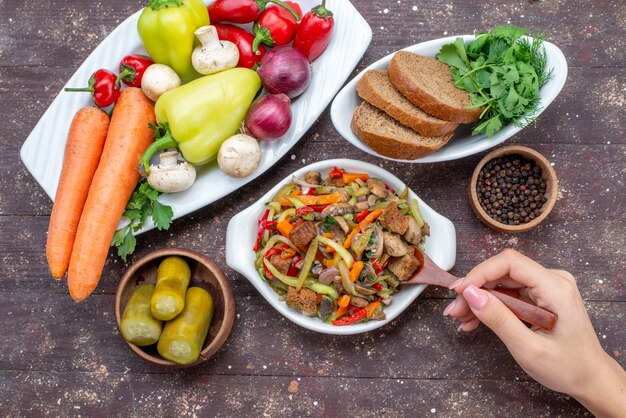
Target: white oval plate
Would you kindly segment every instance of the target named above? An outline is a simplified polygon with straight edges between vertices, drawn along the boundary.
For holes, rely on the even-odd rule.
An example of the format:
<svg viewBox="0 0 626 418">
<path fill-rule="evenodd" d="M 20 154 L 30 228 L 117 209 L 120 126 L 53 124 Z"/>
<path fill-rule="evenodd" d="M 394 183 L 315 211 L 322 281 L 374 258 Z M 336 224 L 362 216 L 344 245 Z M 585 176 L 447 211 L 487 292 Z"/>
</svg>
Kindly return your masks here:
<svg viewBox="0 0 626 418">
<path fill-rule="evenodd" d="M 159 201 L 172 207 L 176 219 L 213 202 L 236 190 L 261 175 L 290 150 L 314 123 L 355 68 L 370 43 L 372 35 L 371 28 L 350 2 L 342 0 L 328 0 L 327 7 L 334 12 L 335 25 L 328 49 L 313 64 L 313 76 L 309 88 L 299 97 L 294 100 L 292 105 L 293 121 L 289 131 L 281 138 L 273 142 L 262 142 L 263 157 L 259 169 L 251 176 L 241 179 L 229 178 L 214 163 L 198 168 L 197 180 L 191 188 L 184 192 L 160 196 Z M 78 108 L 92 105 L 92 99 L 88 93 L 69 93 L 61 90 L 22 146 L 20 154 L 25 165 L 50 198 L 54 199 L 62 165 L 65 143 L 71 121 Z M 68 81 L 65 87 L 86 85 L 90 75 L 99 68 L 105 68 L 117 73 L 117 65 L 124 56 L 131 53 L 146 54 L 136 29 L 138 19 L 141 11 L 137 11 L 114 29 L 90 55 Z M 304 14 L 318 4 L 319 0 L 298 0 Z M 139 234 L 154 227 L 149 219 Z"/>
<path fill-rule="evenodd" d="M 503 142 L 514 135 L 522 129 L 511 124 L 506 126 L 489 139 L 485 134 L 475 136 L 471 135 L 472 125 L 460 125 L 453 137 L 446 145 L 431 155 L 413 160 L 406 160 L 396 159 L 384 156 L 371 149 L 354 134 L 350 127 L 354 110 L 362 101 L 356 91 L 356 85 L 366 71 L 372 69 L 386 69 L 395 52 L 370 65 L 346 85 L 337 95 L 332 104 L 331 111 L 332 122 L 339 133 L 347 140 L 358 148 L 370 154 L 389 160 L 412 163 L 431 163 L 458 159 L 481 152 Z M 540 89 L 540 110 L 533 115 L 538 116 L 557 96 L 565 84 L 568 70 L 565 57 L 559 48 L 550 42 L 544 42 L 547 58 L 547 69 L 553 71 L 553 78 Z M 434 58 L 443 45 L 453 43 L 456 38 L 461 37 L 467 43 L 475 39 L 475 35 L 462 35 L 437 39 L 413 45 L 404 49 L 425 56 Z"/>
<path fill-rule="evenodd" d="M 228 224 L 226 242 L 226 261 L 229 266 L 246 277 L 272 306 L 285 317 L 302 327 L 325 334 L 346 335 L 362 333 L 381 327 L 394 319 L 410 305 L 426 287 L 426 285 L 407 285 L 394 295 L 391 304 L 385 308 L 386 319 L 370 321 L 348 326 L 335 326 L 326 323 L 316 317 L 308 317 L 287 306 L 259 275 L 254 265 L 255 254 L 252 250 L 256 239 L 258 222 L 265 210 L 265 203 L 270 201 L 280 188 L 291 181 L 291 174 L 251 206 L 234 216 Z M 454 226 L 451 221 L 436 212 L 410 191 L 410 197 L 418 200 L 418 204 L 423 217 L 430 227 L 431 235 L 425 242 L 425 252 L 437 265 L 446 270 L 452 269 L 456 258 L 456 235 Z M 292 174 L 301 177 L 308 171 L 320 171 L 324 177 L 336 166 L 352 172 L 364 172 L 381 179 L 396 190 L 403 190 L 405 183 L 382 168 L 364 162 L 347 159 L 336 159 L 317 162 L 300 169 Z"/>
</svg>

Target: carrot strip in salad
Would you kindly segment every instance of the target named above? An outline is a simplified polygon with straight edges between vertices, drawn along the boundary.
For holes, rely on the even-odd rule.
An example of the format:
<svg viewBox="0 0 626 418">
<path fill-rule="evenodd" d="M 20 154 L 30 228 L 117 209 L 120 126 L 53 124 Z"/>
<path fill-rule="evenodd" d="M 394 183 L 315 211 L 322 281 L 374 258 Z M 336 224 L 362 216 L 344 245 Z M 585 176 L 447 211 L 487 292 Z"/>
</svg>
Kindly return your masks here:
<svg viewBox="0 0 626 418">
<path fill-rule="evenodd" d="M 318 206 L 331 204 L 340 202 L 341 198 L 340 194 L 332 193 L 334 194 L 320 195 L 300 195 L 296 198 L 306 206 Z M 284 195 L 280 195 L 278 199 L 279 203 L 284 207 L 293 207 L 294 203 Z"/>
<path fill-rule="evenodd" d="M 361 231 L 364 231 L 367 226 L 368 225 L 375 221 L 378 217 L 382 215 L 383 211 L 384 210 L 379 208 L 370 213 L 359 223 L 359 227 Z"/>
<path fill-rule="evenodd" d="M 373 302 L 372 302 L 365 307 L 365 308 L 367 312 L 366 317 L 369 318 L 371 317 L 378 308 L 380 305 L 380 301 L 378 300 Z"/>
<path fill-rule="evenodd" d="M 343 180 L 345 184 L 348 184 L 355 181 L 359 179 L 365 182 L 369 179 L 369 175 L 365 173 L 343 173 Z"/>
<path fill-rule="evenodd" d="M 345 307 L 341 307 L 341 305 L 337 310 L 335 316 L 335 320 L 340 318 L 347 313 L 349 308 L 347 304 Z"/>
<path fill-rule="evenodd" d="M 283 236 L 288 237 L 293 227 L 287 219 L 285 219 L 277 223 L 277 229 Z"/>
<path fill-rule="evenodd" d="M 350 296 L 346 294 L 343 294 L 338 300 L 338 306 L 343 308 L 347 308 L 350 302 Z"/>
<path fill-rule="evenodd" d="M 356 235 L 359 231 L 360 233 L 360 227 L 359 229 L 358 224 L 349 234 L 346 238 L 344 242 L 343 247 L 347 249 L 351 247 L 352 242 L 354 235 Z"/>
<path fill-rule="evenodd" d="M 364 264 L 362 261 L 358 261 L 353 264 L 352 270 L 351 268 L 349 275 L 350 280 L 352 283 L 356 282 L 364 266 Z"/>
</svg>

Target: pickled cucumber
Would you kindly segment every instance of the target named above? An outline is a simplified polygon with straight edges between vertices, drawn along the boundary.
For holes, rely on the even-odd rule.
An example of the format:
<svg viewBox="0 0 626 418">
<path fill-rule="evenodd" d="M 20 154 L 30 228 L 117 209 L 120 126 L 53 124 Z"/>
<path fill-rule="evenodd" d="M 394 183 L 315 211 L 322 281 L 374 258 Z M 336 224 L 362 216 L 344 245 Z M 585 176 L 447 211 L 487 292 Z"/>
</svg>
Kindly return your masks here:
<svg viewBox="0 0 626 418">
<path fill-rule="evenodd" d="M 189 266 L 183 258 L 175 256 L 171 256 L 164 259 L 160 264 L 157 272 L 156 287 L 151 302 L 151 311 L 154 318 L 164 321 L 168 321 L 174 318 L 182 312 L 185 302 L 185 293 L 189 285 L 191 273 Z"/>
<path fill-rule="evenodd" d="M 155 284 L 143 284 L 136 288 L 126 306 L 119 326 L 122 336 L 125 340 L 138 346 L 146 346 L 156 343 L 159 339 L 162 329 L 162 322 L 154 318 L 151 313 L 150 302 L 155 288 Z"/>
<path fill-rule="evenodd" d="M 157 346 L 158 353 L 164 358 L 179 364 L 191 364 L 197 360 L 207 335 L 213 315 L 214 309 L 213 301 L 210 294 L 202 288 L 198 287 L 190 287 L 187 291 L 185 301 L 185 305 L 183 311 L 174 319 L 166 323 Z"/>
</svg>

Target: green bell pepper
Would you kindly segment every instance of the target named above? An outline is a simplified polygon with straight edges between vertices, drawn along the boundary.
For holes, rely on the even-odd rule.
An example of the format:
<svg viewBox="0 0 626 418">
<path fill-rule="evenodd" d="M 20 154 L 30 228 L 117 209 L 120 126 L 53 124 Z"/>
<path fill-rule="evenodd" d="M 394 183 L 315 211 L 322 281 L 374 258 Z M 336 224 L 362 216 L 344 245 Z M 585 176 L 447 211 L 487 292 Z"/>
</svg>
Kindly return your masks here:
<svg viewBox="0 0 626 418">
<path fill-rule="evenodd" d="M 168 65 L 178 74 L 183 81 L 187 81 L 201 76 L 192 66 L 191 57 L 195 45 L 200 45 L 193 32 L 199 27 L 209 25 L 210 21 L 207 8 L 202 0 L 150 0 L 140 16 L 138 23 L 138 32 L 141 40 L 147 52 L 156 63 Z"/>
<path fill-rule="evenodd" d="M 159 125 L 155 141 L 145 152 L 141 160 L 146 173 L 149 173 L 149 161 L 160 150 L 177 147 L 187 161 L 194 164 L 206 164 L 216 157 L 222 143 L 231 136 L 237 133 L 255 96 L 261 87 L 261 80 L 255 71 L 245 68 L 234 68 L 211 75 L 207 75 L 165 93 L 157 101 L 155 107 L 156 118 Z"/>
</svg>

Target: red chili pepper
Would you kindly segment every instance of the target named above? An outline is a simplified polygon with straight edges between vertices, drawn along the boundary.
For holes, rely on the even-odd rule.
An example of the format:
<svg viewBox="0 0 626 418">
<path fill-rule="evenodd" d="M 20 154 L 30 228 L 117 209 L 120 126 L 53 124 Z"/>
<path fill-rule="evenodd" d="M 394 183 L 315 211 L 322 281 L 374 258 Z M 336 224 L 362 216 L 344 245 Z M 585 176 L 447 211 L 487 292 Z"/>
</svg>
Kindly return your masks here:
<svg viewBox="0 0 626 418">
<path fill-rule="evenodd" d="M 313 205 L 311 206 L 310 207 L 316 212 L 322 212 L 328 205 Z"/>
<path fill-rule="evenodd" d="M 255 244 L 253 247 L 253 251 L 257 252 L 260 248 L 260 243 L 265 230 L 265 228 L 264 223 L 267 222 L 269 214 L 269 210 L 266 210 L 264 214 L 258 222 L 258 226 L 257 235 L 256 239 Z"/>
<path fill-rule="evenodd" d="M 378 274 L 385 269 L 389 261 L 389 259 L 388 257 L 386 261 L 381 265 L 379 261 L 380 260 L 375 259 L 371 261 L 375 271 L 375 274 Z"/>
<path fill-rule="evenodd" d="M 262 12 L 266 10 L 268 3 L 274 3 L 288 11 L 298 21 L 302 13 L 297 14 L 290 3 L 279 0 L 217 0 L 208 6 L 208 10 L 211 24 L 213 24 L 225 21 L 236 23 L 250 23 L 256 21 L 260 16 Z"/>
<path fill-rule="evenodd" d="M 325 0 L 322 0 L 321 4 L 315 7 L 305 14 L 299 26 L 293 42 L 293 46 L 301 51 L 308 59 L 311 62 L 320 56 L 329 44 L 334 24 L 333 13 L 325 8 Z"/>
<path fill-rule="evenodd" d="M 298 215 L 303 215 L 315 212 L 315 211 L 312 207 L 308 206 L 304 206 L 295 210 L 297 211 L 295 213 Z"/>
<path fill-rule="evenodd" d="M 353 314 L 350 315 L 337 320 L 332 320 L 332 324 L 336 326 L 343 326 L 353 324 L 360 321 L 365 318 L 367 314 L 367 310 L 365 308 L 361 308 Z"/>
<path fill-rule="evenodd" d="M 302 260 L 302 256 L 299 255 L 301 254 L 297 254 L 293 257 L 291 265 L 288 271 L 288 276 L 295 277 L 298 273 L 300 269 L 295 266 Z"/>
<path fill-rule="evenodd" d="M 364 219 L 365 219 L 370 212 L 366 209 L 361 212 L 357 214 L 357 220 L 359 224 Z"/>
<path fill-rule="evenodd" d="M 63 90 L 70 92 L 90 92 L 94 99 L 95 104 L 100 108 L 104 108 L 114 103 L 120 95 L 120 87 L 118 82 L 117 84 L 117 76 L 111 71 L 103 69 L 99 69 L 91 75 L 88 82 L 88 86 L 84 88 L 66 88 Z"/>
<path fill-rule="evenodd" d="M 269 261 L 269 259 L 271 256 L 280 254 L 281 250 L 276 247 L 271 247 L 266 253 L 264 257 L 266 259 Z M 269 279 L 274 279 L 274 277 L 269 270 L 265 264 L 264 262 L 263 264 L 263 268 L 265 276 Z"/>
<path fill-rule="evenodd" d="M 335 179 L 343 178 L 343 171 L 339 169 L 339 168 L 335 166 L 331 172 L 330 170 L 329 176 L 330 178 Z"/>
<path fill-rule="evenodd" d="M 121 61 L 119 68 L 119 74 L 116 80 L 118 86 L 120 80 L 130 87 L 141 87 L 141 82 L 143 75 L 148 67 L 155 62 L 148 56 L 137 54 L 126 55 Z"/>
<path fill-rule="evenodd" d="M 379 283 L 376 283 L 371 286 L 377 291 L 379 291 L 383 290 L 383 286 Z"/>
<path fill-rule="evenodd" d="M 239 27 L 233 25 L 216 23 L 211 23 L 216 27 L 219 39 L 233 42 L 237 47 L 239 51 L 239 60 L 236 66 L 241 67 L 254 69 L 258 65 L 265 54 L 266 50 L 264 46 L 260 45 L 259 50 L 260 54 L 255 54 L 252 49 L 252 46 L 255 36 L 247 31 Z"/>
<path fill-rule="evenodd" d="M 253 26 L 253 32 L 255 35 L 255 39 L 253 43 L 253 52 L 258 53 L 258 46 L 262 43 L 270 47 L 286 45 L 292 41 L 298 29 L 298 21 L 282 7 L 269 7 L 263 12 L 258 20 Z M 300 7 L 296 3 L 290 2 L 285 2 L 295 9 L 301 13 Z"/>
</svg>

